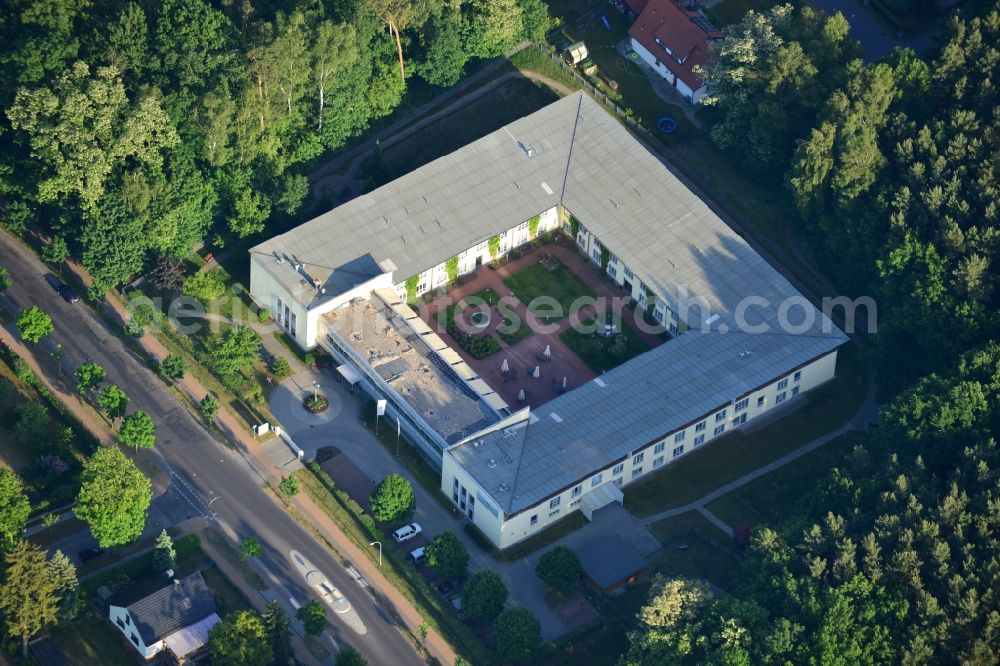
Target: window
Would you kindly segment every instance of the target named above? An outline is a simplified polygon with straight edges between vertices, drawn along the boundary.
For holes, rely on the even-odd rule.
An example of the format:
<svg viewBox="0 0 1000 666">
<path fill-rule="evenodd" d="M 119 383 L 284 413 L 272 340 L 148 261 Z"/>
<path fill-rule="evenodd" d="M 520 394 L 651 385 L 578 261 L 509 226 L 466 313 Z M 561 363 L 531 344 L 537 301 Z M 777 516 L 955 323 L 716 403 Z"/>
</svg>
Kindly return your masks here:
<svg viewBox="0 0 1000 666">
<path fill-rule="evenodd" d="M 672 454 L 675 458 L 683 454 L 684 450 L 684 445 L 677 447 L 676 446 L 673 450 Z"/>
<path fill-rule="evenodd" d="M 788 379 L 786 378 L 778 382 L 777 388 L 780 392 L 781 391 L 787 388 L 788 383 Z"/>
<path fill-rule="evenodd" d="M 706 427 L 706 423 L 707 422 L 703 421 L 697 424 L 695 430 L 696 433 L 705 431 Z"/>
<path fill-rule="evenodd" d="M 117 625 L 121 628 L 124 629 L 125 625 L 121 618 L 119 616 L 116 621 Z"/>
<path fill-rule="evenodd" d="M 579 485 L 572 489 L 571 496 L 572 497 L 574 498 L 579 496 L 580 495 L 582 491 L 582 487 Z"/>
<path fill-rule="evenodd" d="M 653 460 L 653 468 L 657 468 L 663 465 L 664 460 L 663 456 L 659 456 Z"/>
<path fill-rule="evenodd" d="M 140 645 L 139 640 L 135 633 L 132 633 L 130 637 L 130 638 L 135 645 L 138 646 Z"/>
<path fill-rule="evenodd" d="M 659 454 L 663 452 L 665 448 L 665 442 L 661 442 L 661 443 L 656 444 L 654 448 L 654 454 Z"/>
<path fill-rule="evenodd" d="M 705 436 L 704 434 L 700 434 L 695 437 L 694 441 L 694 445 L 696 446 L 700 445 L 704 442 Z"/>
<path fill-rule="evenodd" d="M 560 506 L 561 502 L 561 496 L 558 496 L 552 499 L 551 499 L 549 504 L 550 508 L 551 509 Z"/>
<path fill-rule="evenodd" d="M 797 383 L 798 382 L 800 382 L 802 374 L 802 372 L 800 371 L 796 371 L 793 376 L 793 381 Z"/>
<path fill-rule="evenodd" d="M 613 475 L 619 475 L 623 472 L 624 464 L 623 463 L 616 465 L 613 469 Z"/>
<path fill-rule="evenodd" d="M 601 260 L 601 254 L 599 248 L 598 250 L 599 244 L 600 243 L 595 243 L 596 247 L 592 250 L 592 254 L 593 258 L 596 262 L 600 262 Z"/>
<path fill-rule="evenodd" d="M 577 239 L 577 243 L 583 248 L 586 244 L 586 239 L 584 235 L 580 234 Z"/>
<path fill-rule="evenodd" d="M 677 433 L 676 433 L 674 437 L 674 444 L 679 443 L 685 441 L 686 431 L 682 431 Z"/>
<path fill-rule="evenodd" d="M 641 475 L 643 471 L 643 469 L 641 466 L 634 469 L 633 468 L 632 475 L 632 479 L 634 479 Z"/>
<path fill-rule="evenodd" d="M 626 278 L 630 279 L 634 278 L 634 275 L 632 271 L 627 267 L 623 267 L 624 274 Z"/>
<path fill-rule="evenodd" d="M 669 326 L 669 330 L 670 334 L 676 336 L 678 332 L 678 328 L 676 324 L 672 322 Z"/>
<path fill-rule="evenodd" d="M 741 425 L 745 423 L 747 419 L 747 415 L 748 414 L 744 413 L 739 415 L 733 419 L 732 423 L 734 427 Z"/>
<path fill-rule="evenodd" d="M 591 486 L 592 488 L 597 486 L 601 483 L 602 479 L 602 473 L 599 473 L 591 479 Z"/>
<path fill-rule="evenodd" d="M 549 517 L 551 518 L 556 516 L 560 513 L 561 509 L 555 509 L 549 513 Z"/>
<path fill-rule="evenodd" d="M 800 390 L 800 386 L 794 386 L 791 391 L 791 396 L 795 396 L 799 394 Z"/>
<path fill-rule="evenodd" d="M 530 524 L 531 526 L 535 526 L 537 524 L 538 520 L 538 516 L 539 515 L 535 514 L 530 517 Z"/>
<path fill-rule="evenodd" d="M 725 419 L 727 414 L 727 410 L 723 409 L 715 415 L 715 422 L 718 423 L 724 420 Z"/>
<path fill-rule="evenodd" d="M 644 458 L 644 452 L 641 452 L 633 456 L 632 463 L 633 465 L 637 465 L 643 462 Z"/>
<path fill-rule="evenodd" d="M 618 259 L 615 254 L 611 253 L 609 259 L 609 263 L 616 264 L 618 263 Z"/>
<path fill-rule="evenodd" d="M 654 317 L 659 323 L 663 323 L 664 316 L 662 311 L 658 309 L 654 310 Z"/>
<path fill-rule="evenodd" d="M 126 614 L 125 619 L 126 625 L 130 625 L 131 623 L 130 619 L 130 615 Z"/>
<path fill-rule="evenodd" d="M 617 276 L 617 272 L 615 267 L 609 265 L 607 269 L 608 274 L 612 277 L 616 277 Z"/>
<path fill-rule="evenodd" d="M 764 407 L 766 403 L 766 398 L 762 396 L 757 398 L 757 407 L 760 408 Z"/>
<path fill-rule="evenodd" d="M 622 479 L 619 477 L 614 479 L 614 485 L 617 487 L 621 487 L 622 483 Z"/>
<path fill-rule="evenodd" d="M 749 398 L 745 398 L 735 403 L 735 411 L 740 412 L 744 410 L 748 407 L 749 402 Z"/>
<path fill-rule="evenodd" d="M 459 482 L 456 477 L 453 481 L 453 501 L 457 504 L 459 501 Z"/>
<path fill-rule="evenodd" d="M 721 434 L 725 431 L 725 425 L 724 423 L 715 427 L 714 431 L 714 435 L 717 436 Z"/>
<path fill-rule="evenodd" d="M 475 498 L 470 496 L 469 499 L 468 507 L 467 511 L 467 515 L 470 520 L 473 520 L 474 518 Z"/>
<path fill-rule="evenodd" d="M 778 404 L 783 403 L 786 399 L 786 393 L 787 392 L 783 391 L 779 393 L 778 393 L 776 397 L 775 403 Z"/>
</svg>

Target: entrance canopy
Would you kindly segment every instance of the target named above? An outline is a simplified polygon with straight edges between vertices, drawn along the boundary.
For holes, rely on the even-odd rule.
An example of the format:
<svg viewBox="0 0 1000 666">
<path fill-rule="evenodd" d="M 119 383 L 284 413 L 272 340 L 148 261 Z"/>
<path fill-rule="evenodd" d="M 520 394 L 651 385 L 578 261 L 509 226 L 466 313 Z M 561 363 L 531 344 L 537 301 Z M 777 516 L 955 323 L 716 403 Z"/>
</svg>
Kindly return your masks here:
<svg viewBox="0 0 1000 666">
<path fill-rule="evenodd" d="M 349 365 L 344 364 L 337 367 L 337 372 L 353 386 L 361 380 L 361 377 L 355 369 Z"/>
<path fill-rule="evenodd" d="M 599 509 L 614 502 L 623 503 L 623 494 L 619 487 L 614 484 L 609 482 L 601 485 L 585 495 L 581 503 L 580 508 L 588 520 L 592 520 L 593 513 Z"/>
</svg>

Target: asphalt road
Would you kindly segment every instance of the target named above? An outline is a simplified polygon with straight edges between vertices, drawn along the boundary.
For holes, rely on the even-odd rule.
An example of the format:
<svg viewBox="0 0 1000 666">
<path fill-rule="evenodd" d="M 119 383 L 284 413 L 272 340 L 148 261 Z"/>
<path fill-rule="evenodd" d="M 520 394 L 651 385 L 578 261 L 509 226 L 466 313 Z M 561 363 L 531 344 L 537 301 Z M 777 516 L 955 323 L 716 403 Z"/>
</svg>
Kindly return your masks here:
<svg viewBox="0 0 1000 666">
<path fill-rule="evenodd" d="M 241 455 L 222 446 L 181 406 L 162 382 L 112 334 L 84 303 L 67 304 L 44 279 L 49 269 L 15 240 L 0 231 L 0 264 L 8 270 L 14 283 L 4 294 L 22 308 L 37 304 L 52 317 L 55 331 L 49 338 L 51 344 L 61 344 L 66 354 L 64 365 L 67 369 L 90 359 L 107 369 L 109 381 L 119 385 L 130 396 L 130 408 L 148 411 L 157 425 L 156 449 L 172 471 L 170 491 L 177 496 L 166 511 L 181 519 L 185 515 L 204 515 L 219 522 L 223 529 L 242 538 L 253 533 L 264 545 L 260 562 L 270 575 L 266 576 L 287 606 L 290 595 L 301 604 L 314 596 L 290 559 L 289 552 L 296 549 L 317 566 L 344 593 L 366 627 L 368 634 L 360 635 L 328 613 L 330 625 L 328 632 L 338 645 L 354 645 L 373 665 L 422 664 L 421 659 L 365 591 L 332 555 L 265 493 L 260 479 Z M 187 501 L 190 512 L 182 506 Z"/>
</svg>

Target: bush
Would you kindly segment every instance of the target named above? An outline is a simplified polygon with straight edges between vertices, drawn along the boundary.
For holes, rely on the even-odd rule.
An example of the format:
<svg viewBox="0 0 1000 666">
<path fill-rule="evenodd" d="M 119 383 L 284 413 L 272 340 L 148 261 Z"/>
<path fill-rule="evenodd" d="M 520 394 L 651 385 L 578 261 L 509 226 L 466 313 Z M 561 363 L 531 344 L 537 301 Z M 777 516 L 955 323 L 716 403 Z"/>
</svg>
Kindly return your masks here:
<svg viewBox="0 0 1000 666">
<path fill-rule="evenodd" d="M 517 607 L 503 610 L 497 618 L 494 624 L 494 644 L 497 651 L 501 656 L 512 661 L 523 661 L 528 660 L 541 644 L 540 624 L 537 618 L 530 612 L 525 609 Z"/>
<path fill-rule="evenodd" d="M 432 567 L 442 576 L 446 578 L 453 578 L 462 576 L 466 571 L 469 560 L 469 553 L 459 538 L 453 532 L 444 532 L 434 537 L 427 546 L 425 552 L 427 563 Z"/>
<path fill-rule="evenodd" d="M 499 574 L 489 569 L 482 569 L 473 574 L 468 580 L 462 590 L 461 595 L 464 610 L 473 618 L 480 621 L 489 621 L 495 619 L 500 613 L 509 593 Z"/>
<path fill-rule="evenodd" d="M 406 519 L 412 514 L 415 508 L 415 498 L 411 484 L 408 480 L 397 474 L 391 474 L 382 480 L 373 490 L 370 496 L 370 503 L 372 514 L 379 522 L 390 523 Z"/>
<path fill-rule="evenodd" d="M 579 560 L 575 552 L 565 546 L 559 545 L 542 555 L 536 568 L 536 575 L 548 586 L 563 591 L 567 591 L 575 585 L 580 578 L 581 566 Z"/>
<path fill-rule="evenodd" d="M 278 356 L 274 359 L 271 365 L 271 371 L 274 376 L 280 379 L 288 376 L 291 372 L 290 364 L 286 358 Z"/>
<path fill-rule="evenodd" d="M 175 381 L 182 379 L 187 369 L 185 360 L 179 356 L 171 354 L 165 357 L 158 367 L 159 374 L 166 379 Z"/>
<path fill-rule="evenodd" d="M 303 622 L 303 626 L 307 634 L 315 636 L 322 633 L 326 625 L 326 613 L 324 607 L 313 599 L 299 608 L 296 613 L 296 617 Z"/>
</svg>

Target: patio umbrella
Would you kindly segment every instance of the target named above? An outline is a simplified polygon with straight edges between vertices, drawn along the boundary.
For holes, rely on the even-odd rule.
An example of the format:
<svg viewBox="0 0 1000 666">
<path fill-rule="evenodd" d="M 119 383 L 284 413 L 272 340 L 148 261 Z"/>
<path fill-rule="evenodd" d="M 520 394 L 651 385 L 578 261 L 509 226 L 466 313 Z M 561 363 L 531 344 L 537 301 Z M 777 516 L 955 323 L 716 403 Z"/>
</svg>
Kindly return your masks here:
<svg viewBox="0 0 1000 666">
<path fill-rule="evenodd" d="M 540 376 L 540 367 L 538 366 L 537 365 L 532 374 L 532 376 L 537 380 Z"/>
<path fill-rule="evenodd" d="M 507 359 L 505 358 L 502 363 L 501 368 L 501 373 L 505 373 L 509 372 L 509 364 Z"/>
<path fill-rule="evenodd" d="M 546 345 L 546 346 L 543 353 L 546 358 L 552 357 L 551 356 L 551 352 L 550 345 Z"/>
<path fill-rule="evenodd" d="M 522 402 L 525 400 L 525 390 L 521 389 L 518 394 L 518 400 Z"/>
<path fill-rule="evenodd" d="M 562 381 L 562 388 L 565 389 L 567 388 L 567 378 L 565 375 Z"/>
</svg>

